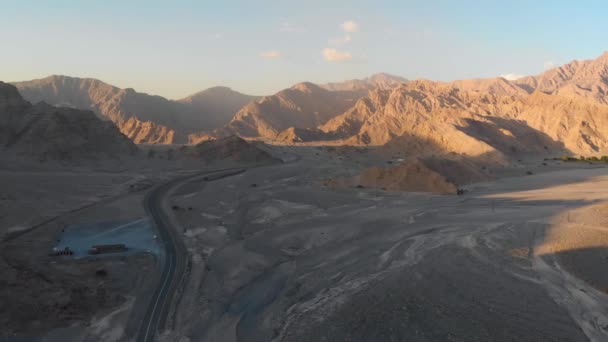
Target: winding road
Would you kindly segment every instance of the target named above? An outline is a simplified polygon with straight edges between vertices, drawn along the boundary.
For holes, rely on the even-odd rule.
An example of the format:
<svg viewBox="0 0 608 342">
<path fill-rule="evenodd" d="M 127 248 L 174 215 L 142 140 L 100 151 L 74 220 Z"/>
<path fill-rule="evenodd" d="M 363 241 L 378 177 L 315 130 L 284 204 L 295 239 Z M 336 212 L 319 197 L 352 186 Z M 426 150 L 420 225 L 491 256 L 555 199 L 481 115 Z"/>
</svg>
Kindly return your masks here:
<svg viewBox="0 0 608 342">
<path fill-rule="evenodd" d="M 139 342 L 149 342 L 156 340 L 156 333 L 164 328 L 167 315 L 171 306 L 171 302 L 186 268 L 187 252 L 177 231 L 171 227 L 171 221 L 164 210 L 163 201 L 168 193 L 177 186 L 203 176 L 203 181 L 211 181 L 239 174 L 248 170 L 244 168 L 231 168 L 229 169 L 211 170 L 196 174 L 177 178 L 154 189 L 145 196 L 144 203 L 146 210 L 153 221 L 158 231 L 160 241 L 165 246 L 165 256 L 162 267 L 162 271 L 158 285 L 149 301 L 145 314 L 136 339 Z"/>
</svg>

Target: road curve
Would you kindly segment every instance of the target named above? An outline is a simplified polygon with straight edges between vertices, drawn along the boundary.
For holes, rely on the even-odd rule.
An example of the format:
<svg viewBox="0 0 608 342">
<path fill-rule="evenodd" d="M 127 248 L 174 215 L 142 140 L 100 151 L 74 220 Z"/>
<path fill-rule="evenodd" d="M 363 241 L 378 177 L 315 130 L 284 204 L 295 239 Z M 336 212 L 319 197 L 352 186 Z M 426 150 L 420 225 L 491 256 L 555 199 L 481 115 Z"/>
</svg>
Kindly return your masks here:
<svg viewBox="0 0 608 342">
<path fill-rule="evenodd" d="M 196 174 L 177 178 L 154 189 L 147 194 L 144 200 L 144 205 L 148 214 L 152 219 L 157 230 L 160 241 L 165 246 L 165 256 L 159 283 L 150 300 L 137 335 L 137 342 L 150 342 L 155 340 L 157 331 L 163 329 L 173 296 L 185 269 L 187 257 L 187 253 L 182 241 L 176 230 L 171 228 L 170 220 L 163 209 L 163 198 L 170 190 L 184 182 L 203 176 L 222 172 L 226 172 L 213 177 L 213 180 L 235 175 L 247 171 L 243 168 L 231 168 L 229 169 L 211 170 Z"/>
</svg>

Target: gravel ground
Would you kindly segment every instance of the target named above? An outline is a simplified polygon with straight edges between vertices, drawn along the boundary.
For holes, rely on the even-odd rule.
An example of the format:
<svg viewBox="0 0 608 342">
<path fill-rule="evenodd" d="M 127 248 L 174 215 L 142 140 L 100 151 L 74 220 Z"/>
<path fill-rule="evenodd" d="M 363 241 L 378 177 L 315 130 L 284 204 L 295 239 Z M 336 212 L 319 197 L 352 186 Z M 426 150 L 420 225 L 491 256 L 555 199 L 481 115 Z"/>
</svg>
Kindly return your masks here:
<svg viewBox="0 0 608 342">
<path fill-rule="evenodd" d="M 173 203 L 184 209 L 177 212 L 192 261 L 188 285 L 178 310 L 176 329 L 163 335 L 163 341 L 368 341 L 372 340 L 401 341 L 541 341 L 602 341 L 607 339 L 608 298 L 592 281 L 586 282 L 574 270 L 594 274 L 602 272 L 606 260 L 595 259 L 590 266 L 582 256 L 589 247 L 607 250 L 603 241 L 593 246 L 564 244 L 563 249 L 574 255 L 567 268 L 564 253 L 542 249 L 557 235 L 557 220 L 567 211 L 579 210 L 608 200 L 608 168 L 577 169 L 555 165 L 551 172 L 534 169 L 534 175 L 503 179 L 473 185 L 465 196 L 439 196 L 409 193 L 391 193 L 370 189 L 328 189 L 319 184 L 318 179 L 343 173 L 332 156 L 310 149 L 299 162 L 248 170 L 244 174 L 204 184 L 187 185 L 172 198 Z M 604 214 L 598 214 L 594 225 L 605 225 Z"/>
</svg>

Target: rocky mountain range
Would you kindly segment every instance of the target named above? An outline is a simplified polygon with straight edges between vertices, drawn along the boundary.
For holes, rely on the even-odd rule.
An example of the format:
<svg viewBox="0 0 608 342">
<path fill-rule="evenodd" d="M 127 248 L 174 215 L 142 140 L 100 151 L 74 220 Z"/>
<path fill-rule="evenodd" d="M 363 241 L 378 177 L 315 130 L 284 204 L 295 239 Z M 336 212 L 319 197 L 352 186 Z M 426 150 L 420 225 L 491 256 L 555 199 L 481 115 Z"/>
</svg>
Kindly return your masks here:
<svg viewBox="0 0 608 342">
<path fill-rule="evenodd" d="M 173 101 L 160 97 L 137 92 L 132 89 L 121 89 L 98 80 L 87 78 L 78 78 L 54 75 L 43 79 L 14 83 L 24 98 L 33 103 L 43 101 L 52 105 L 79 109 L 92 110 L 102 118 L 112 121 L 123 133 L 137 143 L 183 143 L 187 141 L 187 135 L 197 131 L 214 129 L 227 124 L 238 109 L 257 97 L 245 95 L 223 87 L 211 88 L 178 101 Z"/>
<path fill-rule="evenodd" d="M 608 53 L 596 59 L 587 61 L 576 61 L 537 76 L 511 81 L 501 78 L 440 82 L 421 80 L 399 83 L 396 87 L 375 88 L 343 113 L 335 116 L 317 127 L 305 125 L 293 126 L 277 133 L 276 139 L 284 143 L 301 143 L 387 146 L 411 154 L 458 153 L 463 155 L 502 158 L 521 153 L 564 153 L 590 155 L 608 154 L 608 110 L 606 92 L 608 85 Z"/>
<path fill-rule="evenodd" d="M 608 130 L 608 106 L 587 98 L 558 95 L 549 95 L 541 91 L 523 95 L 518 91 L 510 95 L 499 95 L 491 93 L 461 90 L 454 85 L 428 81 L 414 81 L 390 90 L 375 90 L 368 96 L 359 100 L 355 106 L 316 129 L 302 130 L 291 135 L 281 135 L 290 142 L 325 141 L 332 144 L 389 146 L 394 145 L 410 153 L 422 153 L 453 152 L 475 156 L 492 154 L 501 156 L 520 153 L 549 151 L 555 153 L 568 152 L 578 154 L 608 154 L 608 141 L 605 135 Z"/>
<path fill-rule="evenodd" d="M 125 136 L 119 132 L 115 125 L 110 122 L 99 119 L 93 112 L 63 107 L 53 107 L 43 102 L 33 105 L 23 99 L 15 86 L 0 82 L 0 143 L 5 151 L 42 160 L 68 160 L 115 157 L 135 155 L 138 151 L 137 146 Z"/>
<path fill-rule="evenodd" d="M 389 89 L 408 80 L 387 74 L 377 74 L 364 79 L 318 85 L 308 82 L 299 83 L 270 96 L 266 96 L 256 101 L 251 102 L 239 110 L 229 123 L 223 128 L 212 133 L 204 132 L 190 136 L 190 143 L 211 139 L 218 136 L 226 136 L 234 134 L 248 138 L 259 138 L 267 140 L 282 140 L 283 131 L 314 128 L 321 125 L 355 105 L 358 99 L 366 95 L 372 89 Z"/>
<path fill-rule="evenodd" d="M 318 85 L 304 81 L 270 96 L 257 98 L 237 93 L 227 88 L 215 87 L 178 101 L 170 101 L 161 97 L 138 93 L 131 89 L 120 89 L 96 80 L 54 76 L 41 80 L 16 83 L 17 87 L 24 97 L 34 102 L 42 100 L 58 105 L 90 109 L 115 123 L 123 133 L 137 143 L 155 143 L 198 142 L 234 135 L 249 139 L 259 139 L 281 144 L 314 144 L 383 146 L 416 155 L 450 153 L 503 159 L 519 153 L 566 153 L 592 155 L 608 154 L 608 96 L 608 52 L 594 60 L 576 61 L 540 74 L 511 81 L 501 78 L 464 80 L 451 82 L 420 80 L 411 81 L 387 74 L 377 74 L 365 79 Z"/>
</svg>

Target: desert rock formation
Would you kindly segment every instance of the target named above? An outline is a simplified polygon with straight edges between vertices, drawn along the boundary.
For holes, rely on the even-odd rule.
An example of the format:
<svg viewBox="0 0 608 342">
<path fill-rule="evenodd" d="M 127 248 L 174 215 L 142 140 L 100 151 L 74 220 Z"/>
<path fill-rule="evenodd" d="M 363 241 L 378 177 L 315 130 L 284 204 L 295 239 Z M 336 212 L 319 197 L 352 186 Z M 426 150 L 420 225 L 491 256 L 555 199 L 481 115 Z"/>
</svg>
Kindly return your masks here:
<svg viewBox="0 0 608 342">
<path fill-rule="evenodd" d="M 207 162 L 226 160 L 248 163 L 263 163 L 276 161 L 270 153 L 259 147 L 259 143 L 255 142 L 248 142 L 236 136 L 228 136 L 221 139 L 205 141 L 191 147 L 187 147 L 186 154 L 191 157 L 195 157 L 203 160 Z"/>
<path fill-rule="evenodd" d="M 349 178 L 333 180 L 326 180 L 325 184 L 331 186 L 342 186 L 372 188 L 381 188 L 388 191 L 398 191 L 427 192 L 443 194 L 447 194 L 456 193 L 457 187 L 442 175 L 432 170 L 419 160 L 415 159 L 388 168 L 378 167 L 374 167 L 367 169 L 360 174 L 356 176 Z"/>
</svg>

